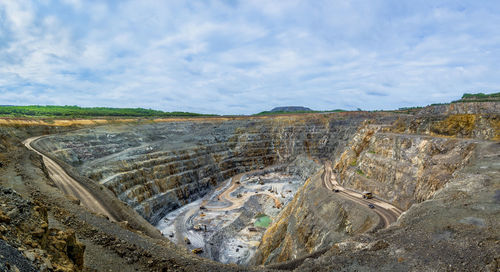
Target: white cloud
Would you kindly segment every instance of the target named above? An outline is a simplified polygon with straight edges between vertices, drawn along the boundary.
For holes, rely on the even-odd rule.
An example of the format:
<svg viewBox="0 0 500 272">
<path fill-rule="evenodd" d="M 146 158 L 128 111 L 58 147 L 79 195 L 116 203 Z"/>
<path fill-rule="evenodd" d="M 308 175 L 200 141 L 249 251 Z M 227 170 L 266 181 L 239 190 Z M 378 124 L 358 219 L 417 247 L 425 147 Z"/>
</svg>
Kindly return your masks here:
<svg viewBox="0 0 500 272">
<path fill-rule="evenodd" d="M 82 0 L 62 0 L 62 2 L 70 6 L 74 9 L 76 10 L 80 10 L 81 9 L 83 5 Z"/>
<path fill-rule="evenodd" d="M 27 27 L 32 24 L 34 17 L 32 6 L 30 1 L 16 0 L 5 0 L 0 3 L 1 6 L 3 6 L 4 10 L 7 20 L 11 23 L 12 27 L 16 34 L 26 34 L 23 32 L 27 31 Z"/>
<path fill-rule="evenodd" d="M 0 2 L 0 16 L 5 15 L 5 24 L 0 23 L 0 79 L 1 104 L 57 103 L 90 106 L 138 106 L 162 109 L 224 113 L 252 113 L 285 104 L 303 105 L 318 109 L 348 108 L 381 109 L 448 101 L 456 98 L 466 91 L 499 91 L 500 36 L 500 5 L 495 2 L 473 2 L 457 5 L 452 1 L 436 6 L 430 2 L 373 1 L 360 3 L 356 1 L 250 1 L 230 2 L 124 1 L 119 3 L 99 1 L 67 1 L 57 2 L 4 1 Z"/>
</svg>

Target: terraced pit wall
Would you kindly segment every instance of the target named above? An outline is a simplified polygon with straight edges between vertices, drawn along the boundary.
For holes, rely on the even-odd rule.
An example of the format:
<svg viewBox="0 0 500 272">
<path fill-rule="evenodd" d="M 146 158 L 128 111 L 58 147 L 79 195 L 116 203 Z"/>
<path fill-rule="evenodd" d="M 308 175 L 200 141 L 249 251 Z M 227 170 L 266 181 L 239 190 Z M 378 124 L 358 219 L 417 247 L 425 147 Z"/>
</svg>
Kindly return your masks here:
<svg viewBox="0 0 500 272">
<path fill-rule="evenodd" d="M 340 198 L 334 193 L 326 189 L 323 185 L 323 170 L 311 176 L 297 193 L 292 200 L 279 215 L 273 224 L 269 227 L 264 235 L 256 253 L 251 260 L 251 264 L 256 265 L 278 263 L 285 262 L 324 250 L 350 236 L 368 231 L 376 227 L 380 220 L 374 212 L 349 200 Z"/>
<path fill-rule="evenodd" d="M 434 136 L 439 136 L 465 138 L 471 138 L 485 140 L 500 140 L 500 102 L 471 102 L 467 103 L 454 103 L 447 105 L 439 105 L 426 107 L 417 112 L 415 116 L 407 115 L 402 115 L 388 130 L 395 133 L 418 134 L 424 134 Z"/>
<path fill-rule="evenodd" d="M 454 173 L 466 166 L 473 155 L 476 144 L 471 140 L 383 132 L 384 125 L 373 125 L 366 121 L 353 136 L 350 142 L 345 147 L 341 155 L 335 156 L 334 169 L 337 175 L 337 180 L 342 187 L 361 191 L 371 191 L 378 197 L 384 199 L 406 211 L 415 203 L 419 203 L 431 198 L 453 178 Z M 257 265 L 286 262 L 312 254 L 340 242 L 348 237 L 368 231 L 377 226 L 379 218 L 364 207 L 339 197 L 326 189 L 320 176 L 315 174 L 295 196 L 291 203 L 281 212 L 276 221 L 266 232 L 252 262 Z"/>
<path fill-rule="evenodd" d="M 343 147 L 357 130 L 359 125 L 367 118 L 375 118 L 387 123 L 393 122 L 395 117 L 391 114 L 379 113 L 346 113 L 344 114 L 319 114 L 237 119 L 210 119 L 194 121 L 135 124 L 110 125 L 46 137 L 36 142 L 37 146 L 56 157 L 68 163 L 85 176 L 108 187 L 118 198 L 132 207 L 152 224 L 156 224 L 165 214 L 202 196 L 222 181 L 237 174 L 292 160 L 298 155 L 303 154 L 317 158 L 327 158 L 339 152 L 339 147 Z"/>
<path fill-rule="evenodd" d="M 474 114 L 493 115 L 497 115 L 500 111 L 500 102 L 490 101 L 492 102 L 460 102 L 448 104 L 438 105 L 434 105 L 426 107 L 419 111 L 417 115 L 423 116 L 427 116 L 431 115 L 435 116 L 440 115 L 453 115 Z"/>
<path fill-rule="evenodd" d="M 488 104 L 487 112 L 481 112 L 481 106 L 470 103 L 463 103 L 456 113 L 450 115 L 440 106 L 437 115 L 421 114 L 416 116 L 406 115 L 395 116 L 396 120 L 391 124 L 374 119 L 367 119 L 344 147 L 337 149 L 338 154 L 331 155 L 338 181 L 343 187 L 360 191 L 368 191 L 404 210 L 409 209 L 414 203 L 420 203 L 433 198 L 456 174 L 473 160 L 475 149 L 479 141 L 499 139 L 499 115 L 489 112 L 497 106 Z M 377 224 L 376 219 L 357 205 L 344 201 L 325 189 L 318 176 L 307 183 L 295 196 L 290 205 L 281 212 L 277 221 L 267 230 L 252 262 L 258 265 L 285 262 L 305 257 L 342 240 L 347 237 L 367 231 Z M 424 110 L 432 112 L 434 106 Z"/>
<path fill-rule="evenodd" d="M 338 181 L 342 186 L 360 191 L 369 191 L 406 211 L 413 203 L 419 203 L 430 198 L 452 178 L 454 173 L 464 167 L 470 160 L 476 145 L 475 141 L 457 138 L 435 137 L 422 135 L 402 134 L 387 132 L 378 125 L 367 125 L 359 130 L 355 135 L 347 148 L 337 160 L 334 168 L 338 173 Z"/>
</svg>

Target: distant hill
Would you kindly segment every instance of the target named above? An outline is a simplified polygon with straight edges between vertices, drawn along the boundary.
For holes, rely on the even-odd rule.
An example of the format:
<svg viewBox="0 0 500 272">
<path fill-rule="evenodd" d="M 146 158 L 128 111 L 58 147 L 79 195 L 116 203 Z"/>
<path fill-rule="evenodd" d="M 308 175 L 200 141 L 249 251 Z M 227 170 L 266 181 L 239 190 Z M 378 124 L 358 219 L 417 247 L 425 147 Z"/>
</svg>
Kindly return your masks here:
<svg viewBox="0 0 500 272">
<path fill-rule="evenodd" d="M 256 114 L 252 114 L 255 116 L 264 115 L 270 115 L 287 114 L 294 113 L 292 114 L 311 113 L 325 113 L 340 112 L 344 112 L 345 110 L 340 109 L 328 110 L 316 111 L 306 107 L 298 106 L 288 106 L 284 107 L 277 107 L 269 111 L 264 111 Z"/>
<path fill-rule="evenodd" d="M 300 106 L 287 106 L 283 107 L 277 107 L 273 108 L 270 112 L 298 112 L 313 111 L 309 108 Z"/>
</svg>

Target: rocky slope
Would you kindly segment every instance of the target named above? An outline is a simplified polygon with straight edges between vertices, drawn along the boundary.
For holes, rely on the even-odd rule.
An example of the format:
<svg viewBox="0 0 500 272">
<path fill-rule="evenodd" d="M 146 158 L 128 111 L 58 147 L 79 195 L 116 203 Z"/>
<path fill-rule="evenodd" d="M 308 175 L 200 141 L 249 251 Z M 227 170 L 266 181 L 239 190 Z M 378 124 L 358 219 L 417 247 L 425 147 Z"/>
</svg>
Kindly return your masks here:
<svg viewBox="0 0 500 272">
<path fill-rule="evenodd" d="M 83 267 L 83 259 L 85 246 L 76 240 L 75 232 L 71 230 L 64 231 L 56 228 L 50 228 L 46 208 L 42 207 L 24 199 L 17 193 L 13 190 L 9 188 L 0 190 L 0 239 L 7 241 L 7 243 L 22 251 L 24 256 L 42 271 L 80 271 Z"/>
<path fill-rule="evenodd" d="M 401 116 L 388 130 L 395 133 L 424 134 L 435 136 L 447 136 L 465 138 L 473 138 L 487 140 L 500 140 L 500 102 L 461 102 L 449 104 L 429 106 L 417 111 L 414 115 Z"/>
<path fill-rule="evenodd" d="M 441 115 L 474 114 L 492 114 L 497 115 L 500 111 L 500 103 L 492 101 L 490 102 L 461 102 L 439 105 L 434 105 L 426 107 L 419 111 L 416 115 Z"/>
<path fill-rule="evenodd" d="M 33 173 L 39 179 L 45 180 L 46 178 L 41 161 L 35 156 L 23 150 L 21 140 L 33 134 L 60 132 L 71 129 L 67 127 L 51 127 L 34 123 L 27 124 L 23 123 L 16 123 L 15 127 L 7 126 L 0 126 L 0 260 L 0 270 L 5 271 L 81 271 L 84 267 L 84 259 L 85 245 L 78 241 L 74 230 L 70 228 L 62 228 L 51 222 L 50 215 L 46 203 L 38 201 L 31 197 L 31 193 L 36 193 L 30 186 Z M 33 165 L 36 170 L 36 175 L 33 171 Z"/>
<path fill-rule="evenodd" d="M 253 264 L 265 264 L 288 261 L 327 248 L 351 235 L 362 233 L 377 226 L 379 218 L 375 213 L 349 201 L 338 197 L 327 190 L 322 184 L 322 170 L 308 179 L 303 187 L 295 196 L 291 203 L 281 212 L 279 217 L 266 232 L 256 254 L 253 259 Z"/>
<path fill-rule="evenodd" d="M 366 116 L 359 114 L 350 116 L 339 114 L 335 115 L 307 115 L 291 117 L 285 116 L 281 117 L 198 122 L 173 122 L 133 125 L 106 126 L 47 137 L 37 142 L 37 146 L 76 167 L 79 172 L 109 188 L 120 199 L 137 210 L 143 217 L 154 224 L 168 212 L 196 199 L 203 195 L 220 182 L 236 174 L 268 166 L 279 162 L 291 160 L 300 154 L 321 158 L 329 156 L 353 134 L 360 123 Z M 379 113 L 378 118 L 392 118 Z"/>
<path fill-rule="evenodd" d="M 386 230 L 370 235 L 358 236 L 336 244 L 319 258 L 306 260 L 295 270 L 300 271 L 498 271 L 500 267 L 500 227 L 499 223 L 500 205 L 500 143 L 480 142 L 475 150 L 470 164 L 455 173 L 454 177 L 428 200 L 412 206 L 407 212 L 403 214 L 397 224 Z"/>
<path fill-rule="evenodd" d="M 73 197 L 62 194 L 47 176 L 40 156 L 26 149 L 22 141 L 27 138 L 48 133 L 59 133 L 80 128 L 73 126 L 53 126 L 52 122 L 48 124 L 29 123 L 0 125 L 0 193 L 0 208 L 5 216 L 5 222 L 0 222 L 0 271 L 79 271 L 79 267 L 86 271 L 234 271 L 239 269 L 234 266 L 225 266 L 190 254 L 176 247 L 166 239 L 148 236 L 142 231 L 132 228 L 128 222 L 115 223 L 100 215 L 92 213 L 84 207 Z M 80 259 L 72 257 L 72 244 L 80 245 L 84 244 L 83 259 L 83 267 L 79 265 Z"/>
<path fill-rule="evenodd" d="M 440 189 L 451 179 L 454 172 L 460 169 L 469 162 L 473 150 L 476 144 L 474 140 L 467 140 L 416 135 L 388 133 L 381 132 L 381 126 L 373 125 L 366 125 L 355 134 L 347 149 L 337 160 L 335 167 L 339 174 L 339 183 L 346 187 L 362 191 L 369 191 L 382 198 L 405 210 L 409 208 L 412 204 L 424 201 L 431 197 L 436 191 Z"/>
<path fill-rule="evenodd" d="M 0 190 L 1 211 L 12 221 L 0 223 L 4 242 L 0 243 L 0 249 L 19 266 L 40 268 L 46 263 L 66 269 L 79 269 L 78 260 L 67 245 L 78 245 L 76 238 L 86 246 L 83 269 L 134 271 L 182 270 L 187 271 L 221 271 L 279 269 L 303 271 L 359 271 L 368 270 L 411 271 L 499 271 L 500 174 L 499 115 L 495 105 L 479 106 L 464 102 L 457 111 L 436 110 L 414 115 L 383 113 L 363 113 L 315 114 L 257 118 L 217 118 L 192 121 L 136 122 L 86 128 L 69 132 L 64 128 L 47 124 L 30 127 L 0 128 Z M 397 223 L 387 229 L 369 232 L 379 219 L 370 210 L 327 192 L 321 185 L 321 172 L 315 172 L 312 165 L 295 170 L 297 174 L 310 178 L 266 232 L 254 260 L 255 264 L 275 264 L 256 267 L 241 267 L 221 264 L 192 255 L 174 246 L 165 239 L 151 237 L 133 228 L 126 222 L 114 223 L 81 207 L 76 200 L 63 195 L 51 185 L 44 172 L 40 158 L 25 149 L 20 142 L 30 136 L 60 132 L 38 142 L 39 147 L 68 164 L 68 169 L 105 186 L 124 202 L 134 208 L 151 222 L 155 222 L 161 215 L 198 197 L 229 176 L 280 162 L 291 161 L 301 154 L 315 160 L 333 160 L 341 185 L 356 190 L 368 190 L 406 210 Z M 37 238 L 38 233 L 50 234 L 47 240 Z M 16 214 L 11 203 L 24 208 Z"/>
<path fill-rule="evenodd" d="M 449 181 L 454 173 L 468 163 L 476 145 L 475 141 L 414 135 L 386 133 L 380 132 L 382 125 L 370 125 L 368 121 L 353 137 L 343 153 L 338 157 L 334 168 L 338 173 L 337 180 L 343 187 L 360 191 L 371 191 L 378 197 L 384 199 L 405 210 L 415 203 L 424 201 L 431 197 Z M 313 253 L 322 247 L 327 246 L 353 235 L 361 233 L 376 226 L 379 218 L 362 214 L 365 208 L 331 194 L 321 183 L 321 179 L 316 175 L 295 197 L 291 204 L 280 214 L 280 218 L 266 233 L 256 255 L 255 264 L 264 264 L 287 261 Z"/>
<path fill-rule="evenodd" d="M 392 124 L 388 125 L 368 118 L 353 136 L 340 155 L 332 155 L 331 159 L 335 161 L 335 170 L 338 174 L 336 179 L 343 187 L 360 191 L 371 191 L 378 197 L 388 201 L 404 210 L 409 209 L 413 204 L 424 202 L 431 198 L 449 182 L 455 178 L 456 173 L 469 164 L 475 153 L 476 146 L 481 143 L 483 138 L 492 139 L 498 137 L 496 123 L 498 115 L 485 115 L 481 111 L 477 114 L 439 116 L 421 116 L 417 119 L 410 116 L 402 116 Z M 320 207 L 328 207 L 327 203 L 334 203 L 329 193 L 317 194 L 322 189 L 306 186 L 295 197 L 293 203 L 282 212 L 280 221 L 275 223 L 266 233 L 255 259 L 256 264 L 289 261 L 313 252 L 302 240 L 305 232 L 307 237 L 323 237 L 328 234 L 335 233 L 337 226 L 343 226 L 337 223 L 329 225 L 325 228 L 318 227 L 318 218 L 326 218 L 325 214 L 296 222 L 297 215 L 306 212 L 314 215 L 317 210 L 316 206 L 309 207 L 313 203 L 321 203 Z M 453 129 L 446 130 L 447 137 L 437 137 L 427 129 L 427 135 L 412 134 L 410 130 L 415 121 L 423 123 L 432 128 L 440 127 L 454 119 Z M 329 219 L 343 213 L 337 208 L 326 217 Z M 298 254 L 290 256 L 287 252 L 297 252 L 297 248 L 305 249 Z M 474 120 L 472 125 L 463 125 L 462 120 Z M 464 136 L 475 136 L 480 139 L 463 139 Z M 324 240 L 317 240 L 313 245 L 324 244 Z M 300 202 L 300 200 L 311 196 L 309 201 Z M 475 122 L 483 118 L 487 121 Z M 350 232 L 341 230 L 345 235 Z M 277 266 L 283 268 L 287 266 Z"/>
</svg>

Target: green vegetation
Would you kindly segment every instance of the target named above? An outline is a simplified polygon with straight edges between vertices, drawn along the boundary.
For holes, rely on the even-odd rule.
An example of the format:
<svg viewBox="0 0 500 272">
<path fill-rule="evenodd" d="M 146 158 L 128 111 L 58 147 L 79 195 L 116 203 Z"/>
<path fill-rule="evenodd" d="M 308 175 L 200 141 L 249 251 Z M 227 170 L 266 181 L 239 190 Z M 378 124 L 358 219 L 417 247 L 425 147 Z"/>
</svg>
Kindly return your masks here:
<svg viewBox="0 0 500 272">
<path fill-rule="evenodd" d="M 254 222 L 254 226 L 257 227 L 261 227 L 266 228 L 271 224 L 272 220 L 268 215 L 264 214 L 260 214 L 256 216 L 256 221 Z"/>
<path fill-rule="evenodd" d="M 202 114 L 186 112 L 165 112 L 157 110 L 138 108 L 121 108 L 93 107 L 87 108 L 75 106 L 44 106 L 32 105 L 30 106 L 0 106 L 0 116 L 25 117 L 53 117 L 76 118 L 109 117 L 184 117 L 211 116 L 217 116 L 210 114 Z M 460 100 L 453 101 L 452 103 L 477 102 L 500 101 L 500 92 L 488 94 L 480 93 L 465 93 Z M 264 111 L 253 115 L 255 116 L 289 114 L 319 113 L 323 113 L 346 112 L 347 111 L 339 108 L 334 110 L 318 111 Z M 422 107 L 405 107 L 393 112 L 411 113 L 422 109 Z M 447 105 L 448 103 L 431 104 L 431 106 L 438 105 Z"/>
<path fill-rule="evenodd" d="M 54 117 L 77 118 L 100 117 L 182 117 L 205 116 L 214 116 L 212 115 L 208 115 L 185 112 L 165 112 L 156 110 L 139 108 L 112 108 L 100 107 L 84 108 L 76 106 L 0 106 L 0 116 L 29 117 Z"/>
<path fill-rule="evenodd" d="M 399 111 L 412 111 L 419 110 L 423 108 L 422 106 L 417 106 L 413 107 L 402 107 L 397 110 Z"/>
<path fill-rule="evenodd" d="M 476 102 L 499 102 L 500 100 L 500 92 L 488 94 L 480 93 L 464 93 L 461 99 L 453 101 L 450 103 L 434 103 L 428 106 L 450 105 L 449 104 L 453 103 Z M 416 112 L 425 107 L 402 107 L 395 111 L 396 112 L 403 113 L 407 113 L 408 114 Z"/>
<path fill-rule="evenodd" d="M 285 111 L 265 111 L 255 114 L 254 115 L 254 116 L 269 115 L 289 114 L 311 113 L 323 113 L 340 112 L 344 112 L 347 110 L 338 109 L 334 109 L 336 110 L 318 111 L 291 111 L 293 112 Z"/>
<path fill-rule="evenodd" d="M 468 93 L 464 93 L 462 97 L 462 99 L 481 99 L 496 98 L 500 98 L 500 92 L 496 93 L 488 94 L 480 93 L 472 94 Z"/>
<path fill-rule="evenodd" d="M 451 102 L 453 103 L 462 102 L 491 102 L 500 101 L 500 91 L 496 93 L 487 94 L 481 93 L 477 93 L 473 94 L 469 93 L 464 93 L 461 99 L 456 101 Z"/>
<path fill-rule="evenodd" d="M 468 93 L 464 93 L 461 99 L 459 100 L 453 101 L 450 103 L 454 103 L 475 102 L 499 102 L 500 100 L 500 91 L 496 93 L 487 94 L 481 93 L 474 93 L 476 94 Z"/>
<path fill-rule="evenodd" d="M 357 168 L 356 173 L 360 175 L 365 176 L 365 173 L 360 169 L 358 169 Z"/>
</svg>

